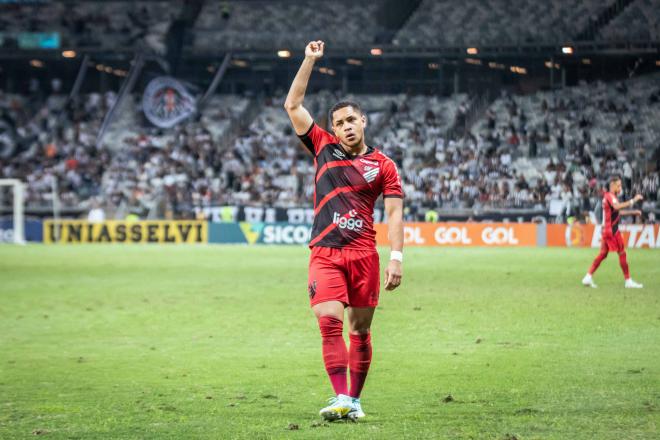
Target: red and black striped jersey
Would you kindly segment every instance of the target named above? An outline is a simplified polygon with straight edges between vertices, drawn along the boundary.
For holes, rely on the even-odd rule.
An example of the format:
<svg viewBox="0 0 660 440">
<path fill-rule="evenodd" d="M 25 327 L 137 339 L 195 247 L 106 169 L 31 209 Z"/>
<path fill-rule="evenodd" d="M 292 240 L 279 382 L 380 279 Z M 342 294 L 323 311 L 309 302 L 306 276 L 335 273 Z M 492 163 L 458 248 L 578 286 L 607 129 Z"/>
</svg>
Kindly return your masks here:
<svg viewBox="0 0 660 440">
<path fill-rule="evenodd" d="M 605 192 L 602 202 L 603 214 L 603 220 L 602 231 L 603 235 L 611 235 L 615 234 L 618 230 L 618 226 L 620 219 L 620 215 L 618 211 L 614 208 L 614 204 L 619 202 L 614 194 L 610 192 Z"/>
<path fill-rule="evenodd" d="M 361 250 L 374 249 L 376 244 L 373 226 L 373 214 L 375 203 L 381 194 L 385 197 L 403 198 L 401 182 L 397 168 L 392 160 L 376 148 L 368 147 L 365 154 L 350 158 L 336 137 L 324 130 L 314 123 L 307 132 L 299 137 L 315 158 L 314 220 L 310 243 L 310 247 L 318 246 Z"/>
</svg>

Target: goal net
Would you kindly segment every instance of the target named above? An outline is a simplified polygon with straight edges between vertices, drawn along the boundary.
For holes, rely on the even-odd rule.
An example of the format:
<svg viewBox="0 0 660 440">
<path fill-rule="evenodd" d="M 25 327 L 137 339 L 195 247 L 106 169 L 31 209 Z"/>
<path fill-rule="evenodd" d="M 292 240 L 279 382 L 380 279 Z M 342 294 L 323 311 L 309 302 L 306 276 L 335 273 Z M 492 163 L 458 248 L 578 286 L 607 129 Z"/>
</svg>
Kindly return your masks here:
<svg viewBox="0 0 660 440">
<path fill-rule="evenodd" d="M 0 243 L 5 242 L 20 244 L 25 244 L 24 221 L 24 184 L 20 181 L 16 179 L 0 179 Z"/>
</svg>

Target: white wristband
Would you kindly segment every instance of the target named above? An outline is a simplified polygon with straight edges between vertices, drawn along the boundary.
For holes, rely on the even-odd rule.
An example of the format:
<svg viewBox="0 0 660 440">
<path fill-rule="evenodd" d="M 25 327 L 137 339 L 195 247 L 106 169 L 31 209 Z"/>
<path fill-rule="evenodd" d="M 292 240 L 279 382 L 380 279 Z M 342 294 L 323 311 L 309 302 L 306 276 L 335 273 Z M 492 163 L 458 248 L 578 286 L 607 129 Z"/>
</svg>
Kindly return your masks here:
<svg viewBox="0 0 660 440">
<path fill-rule="evenodd" d="M 403 261 L 403 253 L 400 251 L 391 251 L 390 258 L 390 260 L 395 260 L 401 262 Z"/>
</svg>

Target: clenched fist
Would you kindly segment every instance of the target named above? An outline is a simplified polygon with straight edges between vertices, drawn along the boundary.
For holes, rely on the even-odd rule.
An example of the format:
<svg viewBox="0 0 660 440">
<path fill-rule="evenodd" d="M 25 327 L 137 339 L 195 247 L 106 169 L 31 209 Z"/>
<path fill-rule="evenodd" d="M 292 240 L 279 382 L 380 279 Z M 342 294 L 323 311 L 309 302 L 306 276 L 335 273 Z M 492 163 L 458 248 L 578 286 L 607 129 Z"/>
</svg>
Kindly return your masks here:
<svg viewBox="0 0 660 440">
<path fill-rule="evenodd" d="M 320 40 L 316 41 L 313 41 L 308 44 L 305 49 L 305 57 L 315 60 L 322 58 L 324 51 L 324 42 Z"/>
</svg>

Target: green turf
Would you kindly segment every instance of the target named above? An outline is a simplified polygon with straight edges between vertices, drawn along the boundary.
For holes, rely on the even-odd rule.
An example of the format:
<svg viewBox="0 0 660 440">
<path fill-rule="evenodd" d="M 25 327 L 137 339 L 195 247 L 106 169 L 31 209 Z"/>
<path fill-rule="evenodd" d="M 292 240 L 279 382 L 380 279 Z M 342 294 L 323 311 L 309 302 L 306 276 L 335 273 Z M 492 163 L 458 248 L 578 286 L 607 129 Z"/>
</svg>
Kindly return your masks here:
<svg viewBox="0 0 660 440">
<path fill-rule="evenodd" d="M 656 439 L 660 431 L 660 250 L 629 250 L 629 259 L 634 278 L 647 285 L 643 290 L 625 290 L 616 258 L 609 257 L 595 277 L 599 289 L 582 288 L 579 282 L 596 251 L 588 249 L 407 249 L 403 287 L 395 293 L 383 292 L 373 328 L 374 360 L 362 401 L 367 418 L 357 423 L 320 424 L 317 412 L 331 392 L 321 361 L 319 332 L 307 305 L 306 276 L 308 249 L 301 247 L 147 246 L 4 246 L 0 246 L 0 439 L 30 438 L 39 433 L 49 438 L 185 439 L 190 438 L 322 438 L 575 439 Z"/>
</svg>

